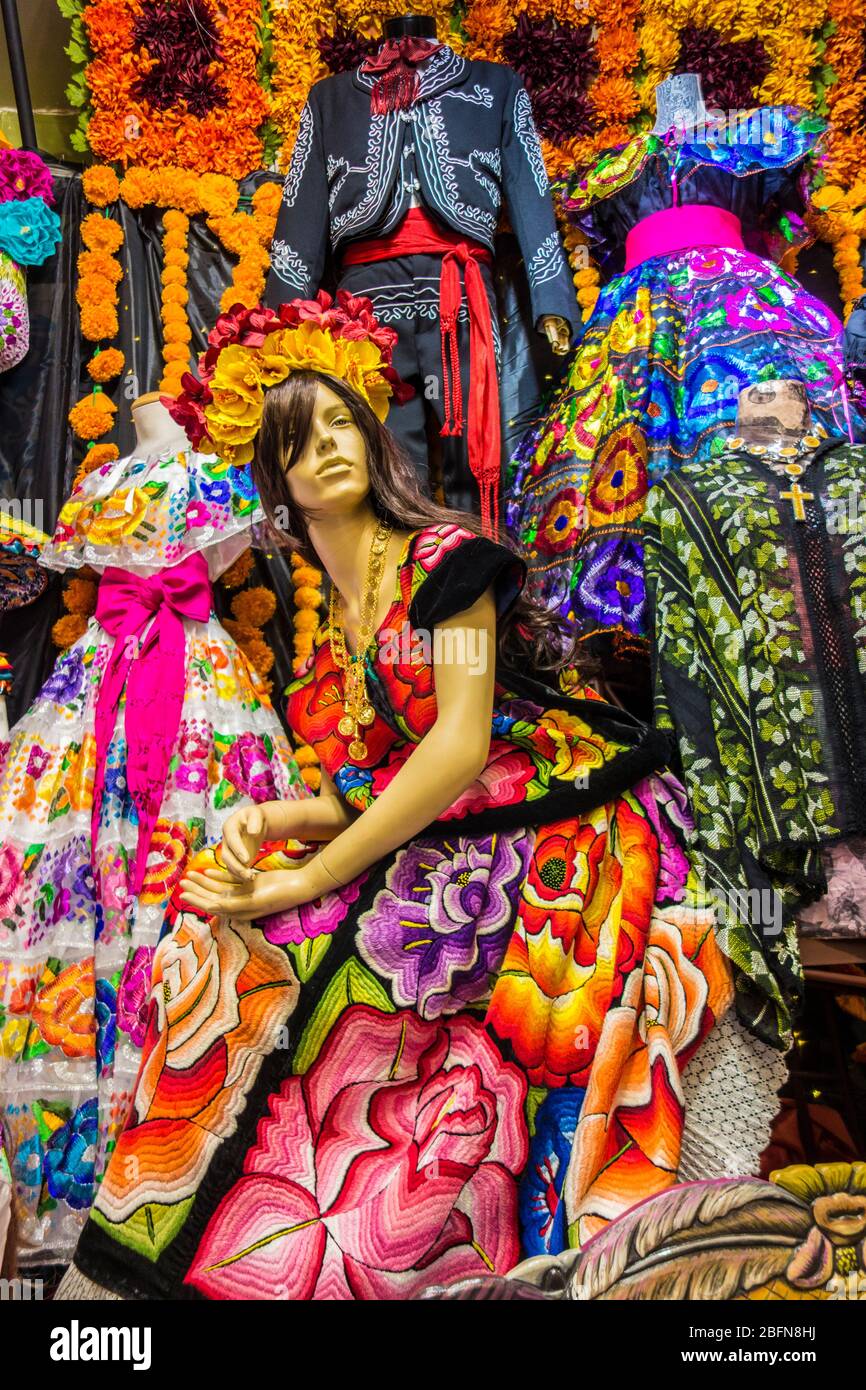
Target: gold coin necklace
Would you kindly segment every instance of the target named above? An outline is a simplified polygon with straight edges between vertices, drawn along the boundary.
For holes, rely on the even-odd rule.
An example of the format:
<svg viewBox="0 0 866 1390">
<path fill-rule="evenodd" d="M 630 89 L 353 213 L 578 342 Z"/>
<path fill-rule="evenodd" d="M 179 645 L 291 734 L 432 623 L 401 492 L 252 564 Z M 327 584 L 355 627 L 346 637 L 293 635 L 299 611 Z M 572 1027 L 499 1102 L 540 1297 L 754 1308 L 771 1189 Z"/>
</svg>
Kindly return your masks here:
<svg viewBox="0 0 866 1390">
<path fill-rule="evenodd" d="M 352 760 L 363 760 L 367 755 L 367 746 L 360 731 L 372 725 L 375 719 L 375 711 L 369 701 L 366 682 L 365 658 L 372 639 L 387 551 L 393 528 L 379 522 L 371 544 L 361 608 L 357 654 L 353 656 L 348 650 L 343 629 L 342 599 L 336 587 L 332 584 L 329 611 L 329 639 L 335 664 L 344 674 L 344 713 L 337 726 L 340 735 L 351 740 L 348 751 Z"/>
</svg>

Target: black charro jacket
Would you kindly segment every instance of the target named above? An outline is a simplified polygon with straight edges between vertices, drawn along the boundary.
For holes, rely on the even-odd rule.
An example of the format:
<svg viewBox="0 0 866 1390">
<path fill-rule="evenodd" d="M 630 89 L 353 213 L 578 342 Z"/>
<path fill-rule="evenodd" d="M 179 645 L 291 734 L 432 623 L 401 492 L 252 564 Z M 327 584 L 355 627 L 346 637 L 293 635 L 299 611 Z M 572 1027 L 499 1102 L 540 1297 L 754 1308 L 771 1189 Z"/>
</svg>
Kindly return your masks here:
<svg viewBox="0 0 866 1390">
<path fill-rule="evenodd" d="M 420 95 L 411 109 L 372 116 L 369 97 L 375 79 L 356 69 L 315 83 L 302 113 L 272 245 L 272 267 L 264 299 L 274 308 L 286 299 L 314 294 L 321 284 L 329 248 L 338 262 L 340 251 L 349 241 L 386 234 L 398 225 L 410 204 L 415 179 L 422 204 L 451 229 L 492 249 L 503 196 L 524 259 L 535 321 L 544 315 L 559 315 L 576 328 L 579 321 L 572 280 L 557 231 L 546 172 L 526 90 L 514 70 L 499 64 L 466 60 L 445 45 L 420 68 Z"/>
</svg>

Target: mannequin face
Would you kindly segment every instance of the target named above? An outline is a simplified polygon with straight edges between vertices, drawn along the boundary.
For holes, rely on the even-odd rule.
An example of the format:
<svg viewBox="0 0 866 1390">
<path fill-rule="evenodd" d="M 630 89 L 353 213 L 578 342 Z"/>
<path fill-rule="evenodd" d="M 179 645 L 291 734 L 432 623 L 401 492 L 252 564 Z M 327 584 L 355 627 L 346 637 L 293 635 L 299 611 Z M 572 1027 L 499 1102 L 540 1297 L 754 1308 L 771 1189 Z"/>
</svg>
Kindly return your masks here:
<svg viewBox="0 0 866 1390">
<path fill-rule="evenodd" d="M 286 474 L 289 489 L 294 501 L 312 514 L 331 514 L 353 510 L 366 498 L 370 490 L 366 443 L 348 408 L 335 392 L 323 383 L 318 386 L 309 439 L 301 455 Z"/>
<path fill-rule="evenodd" d="M 806 390 L 800 381 L 771 380 L 745 388 L 738 396 L 737 433 L 755 442 L 768 442 L 778 438 L 801 438 L 809 431 L 811 417 Z"/>
</svg>

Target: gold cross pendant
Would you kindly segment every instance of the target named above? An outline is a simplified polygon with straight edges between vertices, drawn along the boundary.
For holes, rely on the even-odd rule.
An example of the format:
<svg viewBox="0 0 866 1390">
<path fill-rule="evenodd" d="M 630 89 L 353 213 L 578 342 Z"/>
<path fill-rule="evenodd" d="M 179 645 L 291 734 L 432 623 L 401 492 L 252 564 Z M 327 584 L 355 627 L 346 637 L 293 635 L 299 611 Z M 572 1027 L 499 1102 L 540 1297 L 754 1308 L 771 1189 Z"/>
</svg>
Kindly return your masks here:
<svg viewBox="0 0 866 1390">
<path fill-rule="evenodd" d="M 795 520 L 800 521 L 806 521 L 804 502 L 813 500 L 814 494 L 802 491 L 799 482 L 795 480 L 789 491 L 780 493 L 780 498 L 792 501 Z"/>
</svg>

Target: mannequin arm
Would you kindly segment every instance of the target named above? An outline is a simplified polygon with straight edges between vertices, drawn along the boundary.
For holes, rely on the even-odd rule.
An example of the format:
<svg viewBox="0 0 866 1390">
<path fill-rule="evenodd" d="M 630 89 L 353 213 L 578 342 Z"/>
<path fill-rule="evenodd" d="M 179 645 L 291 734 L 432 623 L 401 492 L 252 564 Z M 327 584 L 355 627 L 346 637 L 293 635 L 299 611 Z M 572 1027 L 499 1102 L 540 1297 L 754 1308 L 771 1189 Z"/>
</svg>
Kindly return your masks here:
<svg viewBox="0 0 866 1390">
<path fill-rule="evenodd" d="M 439 631 L 465 634 L 465 641 L 442 642 L 443 649 L 457 652 L 459 659 L 438 664 L 435 671 L 437 720 L 375 802 L 332 840 L 325 850 L 295 869 L 257 874 L 251 883 L 239 884 L 222 871 L 192 872 L 184 882 L 184 899 L 195 909 L 212 914 L 225 914 L 252 919 L 303 904 L 346 884 L 383 857 L 419 834 L 442 814 L 482 773 L 489 751 L 495 670 L 496 616 L 492 591 L 488 591 L 472 607 L 437 626 Z M 484 658 L 480 664 L 469 663 L 465 652 L 480 652 Z"/>
</svg>

